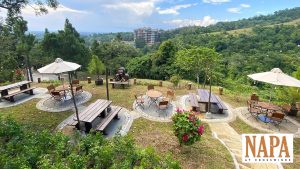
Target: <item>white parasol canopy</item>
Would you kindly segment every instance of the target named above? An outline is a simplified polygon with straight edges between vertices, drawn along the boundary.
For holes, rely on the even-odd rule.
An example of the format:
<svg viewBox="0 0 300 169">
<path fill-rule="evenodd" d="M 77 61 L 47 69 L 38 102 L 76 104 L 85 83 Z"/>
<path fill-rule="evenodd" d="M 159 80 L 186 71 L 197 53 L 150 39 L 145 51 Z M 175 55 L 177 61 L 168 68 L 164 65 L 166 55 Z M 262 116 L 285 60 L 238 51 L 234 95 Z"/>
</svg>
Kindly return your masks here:
<svg viewBox="0 0 300 169">
<path fill-rule="evenodd" d="M 39 73 L 50 74 L 61 74 L 59 73 L 74 71 L 80 68 L 81 66 L 80 64 L 64 61 L 60 58 L 56 58 L 55 62 L 54 62 L 39 69 L 38 70 Z"/>
<path fill-rule="evenodd" d="M 249 75 L 247 76 L 251 78 L 254 80 L 263 82 L 275 85 L 282 86 L 296 87 L 300 87 L 300 81 L 295 78 L 283 73 L 280 68 L 273 68 L 271 71 L 267 72 L 258 73 Z"/>
</svg>

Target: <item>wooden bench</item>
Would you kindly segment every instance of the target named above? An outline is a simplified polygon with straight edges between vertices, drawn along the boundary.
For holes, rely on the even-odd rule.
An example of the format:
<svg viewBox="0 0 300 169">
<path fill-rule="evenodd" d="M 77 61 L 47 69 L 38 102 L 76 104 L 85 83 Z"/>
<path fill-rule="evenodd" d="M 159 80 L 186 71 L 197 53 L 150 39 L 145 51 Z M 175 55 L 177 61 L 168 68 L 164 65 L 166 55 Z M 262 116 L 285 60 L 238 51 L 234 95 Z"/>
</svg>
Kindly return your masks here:
<svg viewBox="0 0 300 169">
<path fill-rule="evenodd" d="M 218 107 L 219 111 L 219 113 L 223 113 L 223 110 L 228 110 L 227 106 L 225 105 L 221 99 L 217 96 L 215 96 L 215 97 L 218 102 L 216 103 Z"/>
<path fill-rule="evenodd" d="M 119 119 L 118 116 L 118 114 L 122 108 L 120 107 L 115 107 L 115 108 L 111 110 L 112 111 L 108 113 L 106 117 L 102 119 L 100 123 L 96 126 L 96 131 L 99 131 L 104 133 L 102 134 L 107 134 L 105 133 L 105 129 L 108 125 L 113 119 Z"/>
<path fill-rule="evenodd" d="M 33 89 L 37 88 L 35 87 L 31 87 L 29 88 L 24 89 L 14 92 L 15 93 L 11 93 L 2 97 L 3 98 L 10 101 L 10 102 L 14 102 L 14 96 L 15 96 L 22 93 L 26 93 L 32 95 L 33 95 Z"/>
<path fill-rule="evenodd" d="M 192 107 L 192 111 L 196 111 L 196 112 L 200 111 L 200 108 L 196 94 L 192 93 L 189 94 L 189 99 L 191 107 Z"/>
</svg>

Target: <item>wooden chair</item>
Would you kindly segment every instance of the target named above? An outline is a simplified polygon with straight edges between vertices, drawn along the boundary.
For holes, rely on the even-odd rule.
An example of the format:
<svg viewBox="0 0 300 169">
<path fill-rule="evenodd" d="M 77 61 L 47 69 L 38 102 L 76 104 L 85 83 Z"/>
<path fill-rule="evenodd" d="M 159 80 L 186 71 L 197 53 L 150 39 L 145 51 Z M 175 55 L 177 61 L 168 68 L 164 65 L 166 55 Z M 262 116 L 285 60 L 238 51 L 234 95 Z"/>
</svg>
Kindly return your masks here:
<svg viewBox="0 0 300 169">
<path fill-rule="evenodd" d="M 154 85 L 148 85 L 148 90 L 154 90 Z"/>
<path fill-rule="evenodd" d="M 72 85 L 77 86 L 75 85 L 79 85 L 79 80 L 78 79 L 74 79 L 73 81 L 72 79 Z"/>
<path fill-rule="evenodd" d="M 252 115 L 251 116 L 247 117 L 247 119 L 251 117 L 255 117 L 253 118 L 257 119 L 257 116 L 262 113 L 261 110 L 262 109 L 257 108 L 256 105 L 257 102 L 255 101 L 247 101 L 248 109 L 249 113 L 245 113 L 248 114 Z"/>
<path fill-rule="evenodd" d="M 296 107 L 299 112 L 300 110 L 300 102 L 296 102 Z"/>
<path fill-rule="evenodd" d="M 288 115 L 291 111 L 291 107 L 292 108 L 290 104 L 283 104 L 282 107 L 283 112 Z"/>
<path fill-rule="evenodd" d="M 259 101 L 259 96 L 255 95 L 257 94 L 252 94 L 251 96 L 251 100 L 258 101 Z"/>
<path fill-rule="evenodd" d="M 63 100 L 64 96 L 64 93 L 62 92 L 57 91 L 53 91 L 52 90 L 51 95 L 54 100 L 59 102 Z"/>
<path fill-rule="evenodd" d="M 47 87 L 49 93 L 51 94 L 52 91 L 55 91 L 55 89 L 54 85 L 51 84 L 51 85 Z"/>
<path fill-rule="evenodd" d="M 135 101 L 135 109 L 137 106 L 141 106 L 144 110 L 144 100 L 142 96 L 140 96 L 134 95 L 136 100 Z"/>
<path fill-rule="evenodd" d="M 158 104 L 158 110 L 156 111 L 165 110 L 169 107 L 168 106 L 169 102 L 167 101 L 160 101 Z"/>
<path fill-rule="evenodd" d="M 172 100 L 173 101 L 175 97 L 175 92 L 172 90 L 168 90 L 167 93 L 167 97 L 171 99 L 169 100 Z"/>
<path fill-rule="evenodd" d="M 279 131 L 280 130 L 279 126 L 284 119 L 285 121 L 284 117 L 285 119 L 285 114 L 284 113 L 280 111 L 275 111 L 277 112 L 273 112 L 271 118 L 270 116 L 271 122 L 272 123 L 276 126 L 278 126 Z"/>
</svg>

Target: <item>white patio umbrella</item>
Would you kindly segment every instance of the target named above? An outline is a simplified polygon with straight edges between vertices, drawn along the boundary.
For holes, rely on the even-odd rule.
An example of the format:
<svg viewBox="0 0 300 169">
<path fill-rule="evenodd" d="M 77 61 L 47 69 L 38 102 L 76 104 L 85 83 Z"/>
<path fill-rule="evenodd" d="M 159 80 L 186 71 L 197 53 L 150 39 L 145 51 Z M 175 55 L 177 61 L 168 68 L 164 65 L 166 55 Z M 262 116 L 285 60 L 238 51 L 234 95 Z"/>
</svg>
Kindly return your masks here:
<svg viewBox="0 0 300 169">
<path fill-rule="evenodd" d="M 271 84 L 279 86 L 297 87 L 300 87 L 300 81 L 295 78 L 288 75 L 282 72 L 281 69 L 277 68 L 273 68 L 271 71 L 267 72 L 258 73 L 249 75 L 247 76 L 254 80 Z M 271 101 L 271 96 L 270 99 Z"/>
<path fill-rule="evenodd" d="M 72 74 L 69 72 L 72 72 L 80 68 L 82 66 L 76 63 L 75 63 L 64 61 L 60 58 L 56 58 L 54 62 L 43 67 L 39 69 L 38 70 L 39 73 L 46 74 L 58 74 L 66 72 L 68 72 L 70 85 L 71 86 L 71 90 L 72 98 L 74 105 L 77 118 L 79 126 L 80 129 L 80 123 L 79 119 L 78 110 L 74 96 L 73 88 L 72 83 Z"/>
</svg>

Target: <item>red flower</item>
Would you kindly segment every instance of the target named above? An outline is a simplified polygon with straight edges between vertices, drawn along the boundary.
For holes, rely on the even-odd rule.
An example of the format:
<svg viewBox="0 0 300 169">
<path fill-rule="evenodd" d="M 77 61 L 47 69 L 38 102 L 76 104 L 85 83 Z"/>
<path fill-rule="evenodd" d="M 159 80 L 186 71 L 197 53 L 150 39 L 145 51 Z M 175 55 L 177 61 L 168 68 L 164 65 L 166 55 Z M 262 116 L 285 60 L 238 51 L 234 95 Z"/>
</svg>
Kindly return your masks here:
<svg viewBox="0 0 300 169">
<path fill-rule="evenodd" d="M 17 69 L 15 73 L 18 75 L 22 74 L 21 73 L 21 70 L 19 69 Z"/>
<path fill-rule="evenodd" d="M 204 126 L 202 124 L 198 129 L 198 134 L 201 135 L 203 134 L 204 130 Z"/>
<path fill-rule="evenodd" d="M 178 113 L 184 112 L 179 108 L 177 106 L 176 111 Z"/>
<path fill-rule="evenodd" d="M 189 136 L 186 132 L 182 137 L 182 140 L 185 142 L 187 142 L 189 138 Z"/>
</svg>

